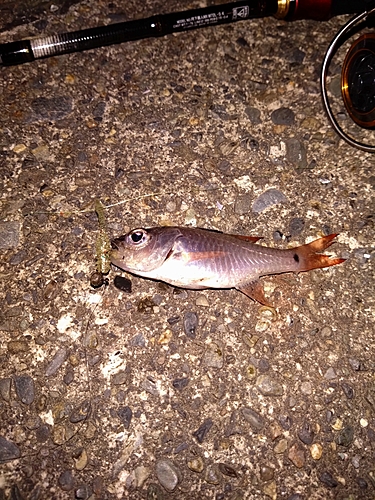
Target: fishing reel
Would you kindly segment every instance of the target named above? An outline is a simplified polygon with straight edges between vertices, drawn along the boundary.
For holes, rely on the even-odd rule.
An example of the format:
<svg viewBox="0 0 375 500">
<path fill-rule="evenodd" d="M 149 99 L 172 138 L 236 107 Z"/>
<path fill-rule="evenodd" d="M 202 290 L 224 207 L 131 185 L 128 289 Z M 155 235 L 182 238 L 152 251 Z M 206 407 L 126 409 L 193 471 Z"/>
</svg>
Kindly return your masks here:
<svg viewBox="0 0 375 500">
<path fill-rule="evenodd" d="M 375 33 L 363 33 L 353 42 L 345 57 L 341 73 L 341 93 L 347 113 L 357 126 L 363 129 L 375 129 Z M 336 132 L 349 144 L 364 151 L 374 153 L 375 146 L 367 144 L 358 140 L 343 130 L 333 112 L 328 98 L 327 85 L 327 75 L 331 61 L 342 45 L 361 31 L 375 26 L 375 3 L 371 2 L 372 8 L 358 15 L 345 24 L 332 41 L 324 58 L 321 73 L 321 88 L 323 103 L 329 119 Z"/>
</svg>

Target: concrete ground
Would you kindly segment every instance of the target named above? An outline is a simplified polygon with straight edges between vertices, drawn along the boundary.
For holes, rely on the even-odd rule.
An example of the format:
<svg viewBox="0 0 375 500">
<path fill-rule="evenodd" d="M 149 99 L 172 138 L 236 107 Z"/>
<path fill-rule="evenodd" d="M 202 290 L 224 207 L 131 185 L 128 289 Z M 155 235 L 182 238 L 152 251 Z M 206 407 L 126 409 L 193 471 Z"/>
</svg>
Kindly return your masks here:
<svg viewBox="0 0 375 500">
<path fill-rule="evenodd" d="M 337 29 L 350 17 L 344 16 L 327 22 L 305 21 L 290 23 L 267 18 L 154 38 L 0 69 L 0 157 L 1 191 L 0 216 L 1 275 L 0 346 L 0 499 L 288 499 L 371 499 L 375 497 L 374 169 L 375 157 L 345 144 L 333 131 L 322 108 L 318 75 L 324 54 Z M 119 236 L 133 227 L 175 224 L 264 237 L 261 244 L 281 248 L 302 244 L 325 234 L 340 233 L 328 253 L 348 259 L 345 263 L 328 269 L 262 278 L 267 296 L 276 309 L 261 306 L 235 290 L 188 291 L 133 276 L 131 294 L 114 286 L 115 275 L 127 276 L 113 267 L 108 275 L 108 285 L 93 290 L 89 278 L 96 268 L 96 247 L 105 241 L 105 226 L 100 227 L 92 204 L 97 198 L 106 206 L 105 215 L 109 237 Z M 2 3 L 0 42 L 70 31 L 205 5 L 197 1 L 90 1 Z M 340 98 L 340 66 L 345 47 L 333 62 L 329 83 L 341 125 L 356 134 Z M 375 142 L 374 132 L 366 132 L 364 140 Z"/>
</svg>

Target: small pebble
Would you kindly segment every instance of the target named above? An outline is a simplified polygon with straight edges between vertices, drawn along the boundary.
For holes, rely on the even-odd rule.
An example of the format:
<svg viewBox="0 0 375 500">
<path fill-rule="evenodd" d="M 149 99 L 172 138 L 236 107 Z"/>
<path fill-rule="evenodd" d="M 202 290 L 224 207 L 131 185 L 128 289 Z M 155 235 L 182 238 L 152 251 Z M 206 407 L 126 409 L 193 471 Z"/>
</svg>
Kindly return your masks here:
<svg viewBox="0 0 375 500">
<path fill-rule="evenodd" d="M 301 234 L 304 228 L 305 224 L 305 222 L 303 218 L 294 218 L 290 220 L 289 225 L 289 231 L 292 237 L 297 236 Z"/>
<path fill-rule="evenodd" d="M 213 424 L 213 420 L 209 418 L 208 417 L 194 433 L 193 431 L 193 435 L 200 444 L 203 442 L 207 435 Z"/>
<path fill-rule="evenodd" d="M 54 357 L 47 367 L 45 372 L 46 376 L 50 376 L 54 375 L 65 361 L 67 358 L 68 354 L 68 350 L 64 347 L 57 351 Z"/>
<path fill-rule="evenodd" d="M 129 377 L 129 373 L 127 371 L 123 370 L 114 374 L 112 378 L 112 383 L 115 385 L 122 385 L 127 383 Z"/>
<path fill-rule="evenodd" d="M 176 324 L 180 321 L 180 316 L 173 316 L 169 318 L 168 317 L 167 322 L 170 323 L 168 324 L 172 326 Z"/>
<path fill-rule="evenodd" d="M 308 445 L 312 444 L 312 443 L 314 439 L 314 432 L 312 428 L 308 422 L 304 422 L 303 426 L 302 427 L 298 432 L 297 434 L 299 438 L 303 443 Z"/>
<path fill-rule="evenodd" d="M 136 482 L 137 488 L 142 488 L 145 482 L 148 478 L 150 476 L 151 472 L 150 468 L 140 465 L 134 469 L 134 475 L 136 479 Z"/>
<path fill-rule="evenodd" d="M 174 454 L 177 454 L 182 452 L 188 449 L 189 447 L 189 445 L 185 442 L 177 446 L 174 450 Z"/>
<path fill-rule="evenodd" d="M 49 438 L 51 434 L 51 430 L 50 426 L 46 424 L 42 424 L 36 429 L 35 434 L 36 438 L 39 443 L 45 443 Z"/>
<path fill-rule="evenodd" d="M 251 210 L 255 213 L 261 213 L 266 209 L 274 205 L 277 205 L 281 203 L 285 203 L 288 201 L 285 195 L 280 191 L 276 189 L 269 189 L 260 195 L 254 202 Z"/>
<path fill-rule="evenodd" d="M 336 419 L 332 425 L 332 428 L 337 431 L 340 431 L 343 427 L 343 421 L 341 419 L 337 418 Z M 328 418 L 328 415 L 327 416 Z"/>
<path fill-rule="evenodd" d="M 322 446 L 318 443 L 315 443 L 310 446 L 310 453 L 311 455 L 314 460 L 318 460 L 321 458 L 323 450 Z"/>
<path fill-rule="evenodd" d="M 321 336 L 327 338 L 331 338 L 332 336 L 332 331 L 331 327 L 330 327 L 326 325 L 321 330 Z"/>
<path fill-rule="evenodd" d="M 307 382 L 302 382 L 301 386 L 300 387 L 301 392 L 306 395 L 311 395 L 312 393 L 312 385 L 311 383 L 306 381 Z"/>
<path fill-rule="evenodd" d="M 174 463 L 169 459 L 160 459 L 156 462 L 155 469 L 157 478 L 161 485 L 169 492 L 173 492 L 181 480 L 181 473 Z"/>
<path fill-rule="evenodd" d="M 4 379 L 0 379 L 0 394 L 3 399 L 7 402 L 11 401 L 10 400 L 10 396 L 11 386 L 12 379 L 10 378 L 2 378 Z"/>
<path fill-rule="evenodd" d="M 246 373 L 249 379 L 254 379 L 256 377 L 257 371 L 255 366 L 251 364 L 249 364 L 246 368 Z"/>
<path fill-rule="evenodd" d="M 220 472 L 217 464 L 212 464 L 207 467 L 205 475 L 205 480 L 207 483 L 216 485 L 220 483 L 221 481 L 222 476 Z"/>
<path fill-rule="evenodd" d="M 145 347 L 146 345 L 146 340 L 143 334 L 141 333 L 139 333 L 131 338 L 129 341 L 129 346 L 136 347 Z"/>
<path fill-rule="evenodd" d="M 43 144 L 31 150 L 31 152 L 36 159 L 42 161 L 48 160 L 50 156 L 50 153 L 48 145 L 44 144 Z"/>
<path fill-rule="evenodd" d="M 274 422 L 269 426 L 270 436 L 273 441 L 282 435 L 282 429 L 277 422 Z"/>
<path fill-rule="evenodd" d="M 237 409 L 231 413 L 229 424 L 225 429 L 224 435 L 227 437 L 232 436 L 238 434 L 242 434 L 242 430 L 240 425 L 239 422 L 239 417 L 240 413 Z"/>
<path fill-rule="evenodd" d="M 274 452 L 277 454 L 281 454 L 285 452 L 288 446 L 288 441 L 284 438 L 282 439 L 280 439 L 276 444 L 274 448 Z"/>
<path fill-rule="evenodd" d="M 349 358 L 349 363 L 353 371 L 360 371 L 361 369 L 361 362 L 357 359 L 353 358 Z"/>
<path fill-rule="evenodd" d="M 63 380 L 66 385 L 70 385 L 73 382 L 74 378 L 74 372 L 71 367 L 68 367 L 63 377 Z"/>
<path fill-rule="evenodd" d="M 24 144 L 20 143 L 22 144 L 17 144 L 13 147 L 12 151 L 16 153 L 17 154 L 24 152 L 27 148 Z"/>
<path fill-rule="evenodd" d="M 268 360 L 264 358 L 260 358 L 262 359 L 259 359 L 258 366 L 259 371 L 263 373 L 269 371 L 270 369 L 270 365 Z"/>
<path fill-rule="evenodd" d="M 306 149 L 302 141 L 301 141 L 296 138 L 290 138 L 285 141 L 286 149 L 286 157 L 289 162 L 295 167 L 297 171 L 306 169 L 308 165 L 307 160 L 307 156 Z"/>
<path fill-rule="evenodd" d="M 360 422 L 361 427 L 366 428 L 368 425 L 368 420 L 363 418 L 362 419 L 361 417 Z"/>
<path fill-rule="evenodd" d="M 257 412 L 252 409 L 245 407 L 241 409 L 241 412 L 245 420 L 249 423 L 251 427 L 254 432 L 258 432 L 262 430 L 264 428 L 265 424 L 265 419 Z"/>
<path fill-rule="evenodd" d="M 236 470 L 231 466 L 227 464 L 223 463 L 219 463 L 218 468 L 219 466 L 219 470 L 223 475 L 235 478 L 239 477 L 238 476 L 238 474 Z"/>
<path fill-rule="evenodd" d="M 173 335 L 172 331 L 169 329 L 165 329 L 161 334 L 159 338 L 158 339 L 158 344 L 163 345 L 168 345 L 172 339 Z"/>
<path fill-rule="evenodd" d="M 274 468 L 267 465 L 262 464 L 260 467 L 260 477 L 262 481 L 269 481 L 273 479 L 274 477 Z"/>
<path fill-rule="evenodd" d="M 20 232 L 21 226 L 19 222 L 15 221 L 6 221 L 4 222 L 0 222 L 0 250 L 8 250 L 17 247 L 19 244 L 20 236 Z"/>
<path fill-rule="evenodd" d="M 128 406 L 123 406 L 125 407 L 120 407 L 117 411 L 117 413 L 118 417 L 123 425 L 124 425 L 125 429 L 129 429 L 133 414 L 131 408 Z"/>
<path fill-rule="evenodd" d="M 218 163 L 217 167 L 220 172 L 225 175 L 229 175 L 232 169 L 232 165 L 228 160 L 224 159 Z M 223 146 L 224 146 L 225 149 L 225 143 Z M 223 154 L 223 151 L 220 152 Z"/>
<path fill-rule="evenodd" d="M 245 214 L 249 212 L 251 207 L 251 203 L 252 199 L 250 194 L 245 194 L 245 195 L 237 197 L 235 201 L 234 210 L 234 211 L 237 215 L 241 215 Z"/>
<path fill-rule="evenodd" d="M 56 121 L 64 118 L 71 113 L 73 106 L 73 101 L 71 97 L 63 95 L 57 95 L 52 97 L 47 98 L 42 96 L 35 99 L 31 102 L 31 108 L 35 116 L 39 120 Z"/>
<path fill-rule="evenodd" d="M 75 460 L 75 466 L 76 470 L 80 471 L 83 470 L 86 466 L 88 462 L 88 458 L 87 453 L 85 449 L 82 449 L 82 450 L 79 455 Z"/>
<path fill-rule="evenodd" d="M 187 311 L 184 316 L 184 322 L 183 320 L 184 327 L 184 331 L 187 336 L 192 339 L 196 339 L 196 332 L 198 325 L 198 318 L 197 314 L 193 312 Z"/>
<path fill-rule="evenodd" d="M 154 483 L 150 483 L 148 487 L 146 496 L 146 500 L 164 500 L 164 495 L 163 491 L 160 486 Z"/>
<path fill-rule="evenodd" d="M 198 457 L 192 459 L 188 461 L 187 466 L 188 464 L 189 469 L 195 472 L 199 473 L 203 471 L 204 467 L 204 462 L 202 458 L 203 457 L 198 456 Z"/>
<path fill-rule="evenodd" d="M 273 480 L 268 483 L 264 485 L 263 490 L 264 494 L 271 498 L 272 500 L 276 500 L 277 498 L 277 486 L 276 481 Z"/>
<path fill-rule="evenodd" d="M 375 443 L 375 430 L 370 427 L 367 427 L 367 435 L 369 440 L 373 443 Z"/>
<path fill-rule="evenodd" d="M 173 380 L 172 384 L 174 388 L 181 391 L 183 389 L 189 384 L 190 379 L 187 377 L 184 377 L 180 378 Z"/>
<path fill-rule="evenodd" d="M 337 487 L 339 483 L 338 482 L 329 471 L 325 471 L 324 472 L 320 474 L 319 479 L 326 487 L 331 488 L 335 488 Z"/>
<path fill-rule="evenodd" d="M 284 430 L 288 430 L 291 428 L 292 424 L 292 420 L 290 416 L 288 415 L 280 415 L 278 420 L 280 424 Z"/>
<path fill-rule="evenodd" d="M 277 380 L 266 374 L 261 374 L 263 375 L 259 375 L 256 381 L 256 385 L 259 391 L 265 396 L 282 396 L 284 392 L 283 387 Z"/>
<path fill-rule="evenodd" d="M 360 477 L 358 479 L 357 477 L 357 482 L 361 490 L 364 490 L 368 488 L 368 484 L 366 480 L 364 478 Z"/>
<path fill-rule="evenodd" d="M 9 260 L 9 264 L 15 266 L 19 265 L 20 264 L 25 261 L 28 257 L 28 256 L 26 251 L 22 249 L 18 252 L 12 255 Z"/>
<path fill-rule="evenodd" d="M 104 276 L 102 272 L 96 271 L 92 273 L 90 277 L 90 286 L 94 288 L 100 288 L 104 283 Z"/>
<path fill-rule="evenodd" d="M 90 400 L 85 400 L 72 411 L 69 419 L 71 423 L 77 423 L 85 420 L 90 416 L 91 410 L 91 404 Z"/>
<path fill-rule="evenodd" d="M 291 461 L 296 467 L 301 468 L 305 465 L 305 455 L 304 451 L 301 447 L 296 444 L 292 445 L 288 453 L 288 457 Z"/>
<path fill-rule="evenodd" d="M 342 381 L 341 386 L 346 397 L 351 400 L 354 396 L 354 389 L 347 383 Z"/>
<path fill-rule="evenodd" d="M 21 340 L 12 340 L 14 341 L 9 341 L 7 344 L 8 352 L 12 354 L 22 353 L 23 352 L 28 352 L 29 348 L 29 346 L 28 342 Z"/>
<path fill-rule="evenodd" d="M 337 444 L 342 446 L 347 447 L 351 444 L 354 438 L 354 428 L 351 426 L 347 426 L 342 429 L 336 437 L 336 442 Z"/>
<path fill-rule="evenodd" d="M 85 484 L 75 490 L 75 499 L 84 500 L 88 500 L 91 496 L 92 493 L 91 488 L 89 485 Z"/>
<path fill-rule="evenodd" d="M 273 233 L 273 237 L 274 241 L 278 241 L 277 242 L 281 241 L 283 237 L 283 233 L 281 231 L 277 230 L 276 229 Z"/>
<path fill-rule="evenodd" d="M 206 296 L 204 295 L 199 295 L 196 300 L 196 305 L 198 306 L 205 307 L 209 307 L 210 305 L 208 301 Z"/>
<path fill-rule="evenodd" d="M 145 391 L 154 396 L 159 396 L 159 389 L 157 383 L 157 381 L 150 376 L 143 380 L 141 384 L 141 386 Z"/>
<path fill-rule="evenodd" d="M 0 437 L 0 463 L 6 463 L 10 461 L 21 457 L 21 452 L 18 446 L 14 443 L 8 440 L 1 436 Z"/>
<path fill-rule="evenodd" d="M 129 279 L 125 277 L 118 275 L 116 275 L 114 279 L 114 286 L 121 291 L 125 292 L 126 293 L 131 293 L 132 289 L 132 281 Z"/>
<path fill-rule="evenodd" d="M 15 376 L 14 379 L 16 392 L 18 396 L 22 403 L 29 405 L 34 401 L 35 395 L 35 387 L 33 379 L 27 375 L 20 376 Z"/>
<path fill-rule="evenodd" d="M 360 465 L 360 457 L 357 455 L 355 455 L 352 459 L 352 463 L 354 468 L 358 469 Z"/>
<path fill-rule="evenodd" d="M 212 342 L 207 348 L 203 356 L 202 362 L 206 367 L 221 369 L 224 364 L 224 351 L 222 346 L 215 342 Z"/>
<path fill-rule="evenodd" d="M 285 125 L 289 126 L 294 124 L 295 119 L 295 115 L 293 111 L 290 109 L 285 107 L 281 107 L 281 108 L 274 110 L 271 115 L 271 119 L 274 124 L 279 125 Z"/>
<path fill-rule="evenodd" d="M 59 287 L 56 281 L 52 280 L 47 283 L 43 290 L 43 297 L 46 301 L 50 301 L 54 300 L 57 296 L 59 292 Z"/>
<path fill-rule="evenodd" d="M 253 125 L 257 125 L 261 123 L 261 114 L 260 110 L 254 107 L 248 106 L 247 106 L 244 111 L 250 120 Z"/>
<path fill-rule="evenodd" d="M 285 56 L 288 62 L 294 64 L 292 65 L 302 64 L 305 58 L 306 54 L 306 53 L 297 47 L 293 47 L 285 52 Z M 288 500 L 292 500 L 289 497 Z M 299 499 L 295 499 L 293 500 L 297 500 Z"/>
<path fill-rule="evenodd" d="M 337 378 L 337 376 L 335 371 L 331 366 L 326 372 L 324 376 L 327 380 L 332 380 Z"/>
<path fill-rule="evenodd" d="M 60 475 L 58 479 L 58 483 L 60 487 L 63 491 L 70 491 L 74 488 L 75 482 L 74 477 L 71 470 L 64 470 Z"/>
</svg>

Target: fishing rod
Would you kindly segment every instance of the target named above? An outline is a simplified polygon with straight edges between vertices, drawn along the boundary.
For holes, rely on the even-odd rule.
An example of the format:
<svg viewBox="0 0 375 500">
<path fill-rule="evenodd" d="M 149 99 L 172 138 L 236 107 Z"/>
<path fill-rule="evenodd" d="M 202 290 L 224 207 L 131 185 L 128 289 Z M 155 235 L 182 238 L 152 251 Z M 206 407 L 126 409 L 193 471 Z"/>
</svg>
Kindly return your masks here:
<svg viewBox="0 0 375 500">
<path fill-rule="evenodd" d="M 153 16 L 149 18 L 129 21 L 77 31 L 40 37 L 0 44 L 0 65 L 7 66 L 16 65 L 47 57 L 87 50 L 110 45 L 152 37 L 160 37 L 168 34 L 251 19 L 271 16 L 288 21 L 303 19 L 325 20 L 341 14 L 352 14 L 366 11 L 368 0 L 251 0 L 242 2 L 235 2 L 184 11 Z"/>
<path fill-rule="evenodd" d="M 351 145 L 368 152 L 375 152 L 375 146 L 366 145 L 348 136 L 338 124 L 332 113 L 327 94 L 326 81 L 329 65 L 339 46 L 349 37 L 349 33 L 354 33 L 356 25 L 362 26 L 375 17 L 375 0 L 248 0 L 165 14 L 72 32 L 50 35 L 0 44 L 0 67 L 17 65 L 43 58 L 92 49 L 104 46 L 154 37 L 161 37 L 169 34 L 252 19 L 272 16 L 285 21 L 308 19 L 323 21 L 342 14 L 358 14 L 348 22 L 332 41 L 324 58 L 321 76 L 321 87 L 324 106 L 332 125 L 339 135 Z M 342 94 L 345 106 L 349 115 L 358 126 L 370 129 L 375 128 L 375 34 L 369 34 L 362 37 L 354 43 L 344 63 L 342 74 Z"/>
</svg>

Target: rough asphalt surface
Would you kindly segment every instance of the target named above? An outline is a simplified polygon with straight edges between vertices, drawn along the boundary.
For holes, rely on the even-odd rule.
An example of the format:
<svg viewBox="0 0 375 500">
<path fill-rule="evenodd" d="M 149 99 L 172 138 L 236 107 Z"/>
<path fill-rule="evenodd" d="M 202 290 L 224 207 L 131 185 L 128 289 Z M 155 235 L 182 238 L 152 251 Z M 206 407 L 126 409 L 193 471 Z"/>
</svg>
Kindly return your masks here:
<svg viewBox="0 0 375 500">
<path fill-rule="evenodd" d="M 323 110 L 319 90 L 319 72 L 325 49 L 347 16 L 324 23 L 311 21 L 288 23 L 268 18 L 145 40 L 0 69 L 0 163 L 1 185 L 0 222 L 1 279 L 0 338 L 0 499 L 211 499 L 220 500 L 261 499 L 373 499 L 375 495 L 374 171 L 375 157 L 344 144 L 330 127 Z M 114 277 L 127 275 L 112 267 L 106 287 L 92 289 L 89 276 L 96 270 L 96 242 L 101 230 L 92 204 L 96 197 L 105 205 L 117 205 L 105 211 L 109 236 L 119 236 L 133 227 L 165 224 L 190 225 L 262 237 L 264 244 L 282 248 L 303 243 L 330 232 L 341 233 L 327 253 L 347 258 L 345 263 L 328 269 L 263 278 L 267 295 L 277 309 L 262 307 L 235 290 L 184 291 L 133 276 L 131 294 L 114 286 Z M 67 31 L 203 6 L 199 1 L 111 2 L 89 0 L 80 2 L 25 2 L 1 4 L 1 42 Z M 356 133 L 340 101 L 340 60 L 334 60 L 329 85 L 341 125 Z M 364 138 L 375 141 L 373 132 Z"/>
</svg>

